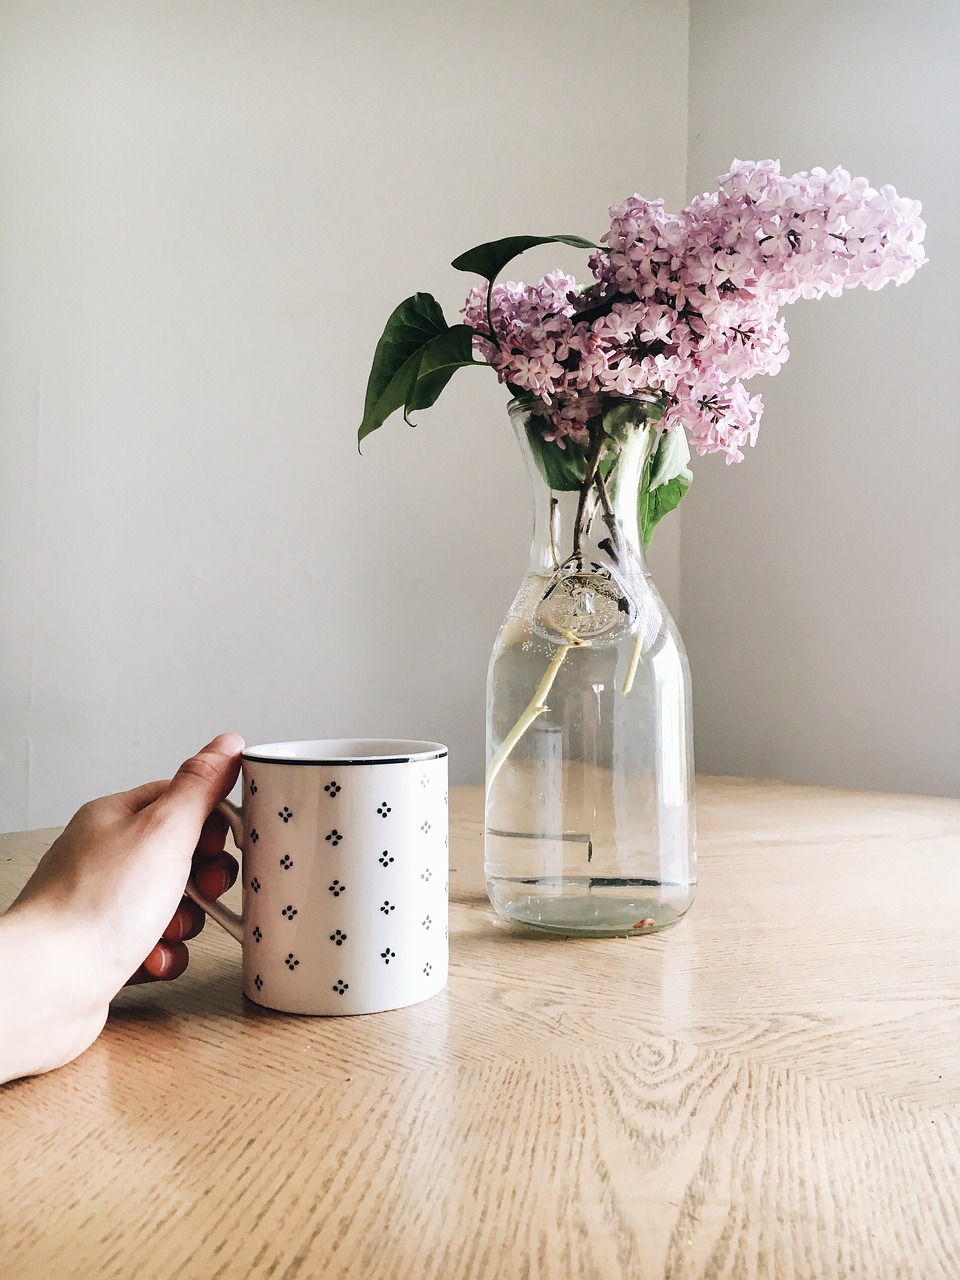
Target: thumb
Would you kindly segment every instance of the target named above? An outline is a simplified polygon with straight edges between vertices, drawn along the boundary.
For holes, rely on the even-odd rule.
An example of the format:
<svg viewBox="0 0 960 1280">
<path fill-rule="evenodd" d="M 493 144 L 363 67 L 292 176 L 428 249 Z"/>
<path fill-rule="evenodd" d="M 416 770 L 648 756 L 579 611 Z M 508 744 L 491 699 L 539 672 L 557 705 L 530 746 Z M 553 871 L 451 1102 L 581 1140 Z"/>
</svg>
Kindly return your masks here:
<svg viewBox="0 0 960 1280">
<path fill-rule="evenodd" d="M 224 799 L 235 783 L 239 772 L 241 752 L 244 746 L 243 738 L 233 732 L 220 735 L 181 765 L 158 802 L 162 809 L 195 822 L 198 829 L 220 800 Z"/>
</svg>

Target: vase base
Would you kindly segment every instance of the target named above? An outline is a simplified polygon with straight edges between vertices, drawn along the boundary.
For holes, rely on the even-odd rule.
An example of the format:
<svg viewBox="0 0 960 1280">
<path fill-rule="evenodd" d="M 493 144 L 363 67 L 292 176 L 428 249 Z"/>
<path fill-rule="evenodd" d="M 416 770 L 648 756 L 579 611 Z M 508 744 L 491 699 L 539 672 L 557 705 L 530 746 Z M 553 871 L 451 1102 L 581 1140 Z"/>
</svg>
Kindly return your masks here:
<svg viewBox="0 0 960 1280">
<path fill-rule="evenodd" d="M 602 938 L 634 936 L 656 932 L 672 926 L 684 915 L 693 901 L 695 885 L 652 884 L 648 881 L 606 880 L 595 878 L 532 881 L 497 878 L 487 880 L 488 895 L 498 914 L 510 922 L 553 935 Z"/>
</svg>

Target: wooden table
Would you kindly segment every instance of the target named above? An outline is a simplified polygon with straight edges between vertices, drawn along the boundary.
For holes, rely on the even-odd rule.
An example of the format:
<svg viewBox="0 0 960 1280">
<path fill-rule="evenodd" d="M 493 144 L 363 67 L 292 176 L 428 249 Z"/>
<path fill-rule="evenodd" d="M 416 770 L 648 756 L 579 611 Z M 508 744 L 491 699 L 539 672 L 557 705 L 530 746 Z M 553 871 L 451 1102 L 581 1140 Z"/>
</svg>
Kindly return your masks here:
<svg viewBox="0 0 960 1280">
<path fill-rule="evenodd" d="M 410 1009 L 365 1018 L 330 1020 L 272 1015 L 242 1001 L 237 947 L 211 924 L 193 945 L 191 969 L 178 984 L 123 992 L 99 1042 L 69 1068 L 0 1089 L 4 1153 L 0 1200 L 0 1272 L 5 1280 L 214 1280 L 221 1277 L 352 1277 L 427 1280 L 745 1277 L 958 1277 L 960 1269 L 960 802 L 728 780 L 703 780 L 700 789 L 701 889 L 691 915 L 673 930 L 643 940 L 565 941 L 522 933 L 494 918 L 482 888 L 479 791 L 461 788 L 451 804 L 451 978 L 443 995 Z M 8 903 L 54 833 L 0 836 L 0 903 Z"/>
</svg>

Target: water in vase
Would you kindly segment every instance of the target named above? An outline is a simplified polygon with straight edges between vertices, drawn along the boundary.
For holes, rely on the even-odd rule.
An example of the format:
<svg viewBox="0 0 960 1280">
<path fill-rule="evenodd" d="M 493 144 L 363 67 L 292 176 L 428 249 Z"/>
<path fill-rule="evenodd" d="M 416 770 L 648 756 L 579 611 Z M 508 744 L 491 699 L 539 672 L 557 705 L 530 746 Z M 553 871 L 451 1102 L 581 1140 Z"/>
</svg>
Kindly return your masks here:
<svg viewBox="0 0 960 1280">
<path fill-rule="evenodd" d="M 625 491 L 631 496 L 615 523 L 574 493 L 554 492 L 541 484 L 530 566 L 498 635 L 490 663 L 487 693 L 487 785 L 485 827 L 485 874 L 490 900 L 503 917 L 548 932 L 602 936 L 641 934 L 672 924 L 692 905 L 696 884 L 692 741 L 688 666 L 679 635 L 651 579 L 636 534 L 636 486 L 627 483 L 629 459 L 619 459 L 622 475 L 609 486 L 614 501 Z"/>
</svg>

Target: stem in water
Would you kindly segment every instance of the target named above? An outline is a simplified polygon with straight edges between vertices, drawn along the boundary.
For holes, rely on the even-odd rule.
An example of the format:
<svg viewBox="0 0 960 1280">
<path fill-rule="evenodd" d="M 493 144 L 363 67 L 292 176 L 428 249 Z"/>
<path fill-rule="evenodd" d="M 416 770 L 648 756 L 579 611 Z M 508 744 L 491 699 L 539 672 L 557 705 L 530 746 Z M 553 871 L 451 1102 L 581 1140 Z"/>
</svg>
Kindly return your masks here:
<svg viewBox="0 0 960 1280">
<path fill-rule="evenodd" d="M 641 660 L 644 633 L 642 625 L 638 630 L 634 645 L 632 650 L 628 668 L 621 690 L 622 696 L 630 693 L 639 664 Z"/>
<path fill-rule="evenodd" d="M 589 641 L 580 639 L 567 632 L 568 642 L 558 646 L 543 678 L 532 699 L 514 726 L 504 739 L 499 749 L 492 759 L 487 772 L 487 793 L 504 763 L 525 732 L 541 713 L 547 710 L 546 700 L 562 664 L 571 648 L 584 647 L 589 646 Z"/>
</svg>

